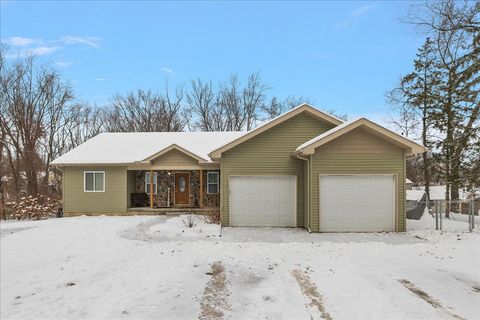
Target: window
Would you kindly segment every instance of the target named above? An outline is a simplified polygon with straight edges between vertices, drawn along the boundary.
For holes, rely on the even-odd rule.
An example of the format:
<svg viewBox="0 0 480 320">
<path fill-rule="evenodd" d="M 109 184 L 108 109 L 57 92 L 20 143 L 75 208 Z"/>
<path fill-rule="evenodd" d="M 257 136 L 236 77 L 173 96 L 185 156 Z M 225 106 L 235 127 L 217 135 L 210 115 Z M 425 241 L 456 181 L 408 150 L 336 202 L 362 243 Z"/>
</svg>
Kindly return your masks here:
<svg viewBox="0 0 480 320">
<path fill-rule="evenodd" d="M 145 192 L 148 194 L 150 194 L 150 172 L 145 172 Z M 153 175 L 153 194 L 157 194 L 157 172 L 154 172 Z"/>
<path fill-rule="evenodd" d="M 219 173 L 217 172 L 207 172 L 207 194 L 217 194 L 219 191 Z"/>
<path fill-rule="evenodd" d="M 84 174 L 84 192 L 104 192 L 105 190 L 105 172 L 103 171 L 85 171 Z"/>
<path fill-rule="evenodd" d="M 185 188 L 186 184 L 185 182 L 185 178 L 184 176 L 180 176 L 179 179 L 179 186 L 180 192 L 185 192 Z"/>
</svg>

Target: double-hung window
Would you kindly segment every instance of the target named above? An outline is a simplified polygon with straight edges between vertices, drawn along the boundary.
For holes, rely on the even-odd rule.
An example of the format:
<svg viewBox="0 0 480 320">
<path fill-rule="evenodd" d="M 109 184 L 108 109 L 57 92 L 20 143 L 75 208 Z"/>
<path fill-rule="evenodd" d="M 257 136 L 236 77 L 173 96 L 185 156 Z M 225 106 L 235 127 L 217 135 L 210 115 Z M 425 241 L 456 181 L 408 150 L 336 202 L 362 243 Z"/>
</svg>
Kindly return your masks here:
<svg viewBox="0 0 480 320">
<path fill-rule="evenodd" d="M 217 194 L 219 191 L 219 172 L 207 172 L 207 194 Z"/>
<path fill-rule="evenodd" d="M 104 192 L 105 190 L 105 172 L 103 171 L 85 171 L 84 174 L 84 192 Z"/>
<path fill-rule="evenodd" d="M 150 172 L 145 172 L 145 192 L 148 194 L 150 194 Z M 153 194 L 157 194 L 157 172 L 154 172 L 153 175 Z"/>
</svg>

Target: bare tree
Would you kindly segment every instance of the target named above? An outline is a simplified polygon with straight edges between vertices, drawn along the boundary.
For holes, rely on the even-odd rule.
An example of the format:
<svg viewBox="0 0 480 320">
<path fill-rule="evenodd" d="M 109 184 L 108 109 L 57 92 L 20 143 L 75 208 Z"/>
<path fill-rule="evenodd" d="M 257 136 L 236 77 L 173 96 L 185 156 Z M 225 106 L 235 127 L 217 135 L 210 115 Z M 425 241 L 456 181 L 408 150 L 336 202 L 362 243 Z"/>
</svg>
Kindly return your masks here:
<svg viewBox="0 0 480 320">
<path fill-rule="evenodd" d="M 399 106 L 398 116 L 394 117 L 390 117 L 387 121 L 397 129 L 396 131 L 400 132 L 403 136 L 407 137 L 411 137 L 416 134 L 419 127 L 420 123 L 415 113 L 410 109 L 404 106 Z"/>
<path fill-rule="evenodd" d="M 3 61 L 0 79 L 1 93 L 0 97 L 1 101 L 0 125 L 7 136 L 5 140 L 7 149 L 15 150 L 8 153 L 11 159 L 14 153 L 17 161 L 21 162 L 27 182 L 27 193 L 34 196 L 38 195 L 39 189 L 38 180 L 40 171 L 48 177 L 49 169 L 41 170 L 42 162 L 39 149 L 43 146 L 48 167 L 53 147 L 52 137 L 61 125 L 64 107 L 74 98 L 69 85 L 62 81 L 57 73 L 43 66 L 36 68 L 34 64 L 34 56 L 33 57 L 19 58 L 8 68 Z M 19 171 L 18 165 L 15 170 Z M 10 163 L 14 163 L 12 158 Z"/>
<path fill-rule="evenodd" d="M 217 112 L 218 112 L 215 95 L 211 82 L 205 82 L 201 79 L 191 80 L 191 91 L 187 95 L 187 101 L 189 108 L 187 112 L 188 114 L 192 114 L 194 118 L 190 120 L 192 128 L 202 131 L 224 131 L 222 130 L 217 130 L 217 125 L 224 123 L 222 122 L 216 122 L 212 120 L 217 117 Z"/>
<path fill-rule="evenodd" d="M 106 127 L 107 131 L 120 132 L 158 132 L 181 131 L 185 127 L 185 122 L 182 118 L 181 111 L 181 105 L 183 97 L 183 90 L 179 87 L 175 93 L 175 98 L 171 98 L 168 93 L 168 88 L 166 96 L 150 91 L 145 91 L 140 89 L 134 92 L 131 92 L 126 95 L 117 95 L 113 97 L 111 103 L 107 108 Z"/>
<path fill-rule="evenodd" d="M 199 79 L 191 81 L 191 91 L 187 93 L 188 111 L 192 116 L 190 120 L 190 127 L 195 130 L 210 131 L 230 131 L 251 130 L 256 126 L 261 111 L 264 107 L 268 87 L 261 79 L 259 73 L 254 73 L 248 76 L 246 85 L 242 87 L 237 75 L 233 75 L 226 81 L 220 83 L 217 90 L 214 88 L 211 82 L 205 82 Z"/>
</svg>

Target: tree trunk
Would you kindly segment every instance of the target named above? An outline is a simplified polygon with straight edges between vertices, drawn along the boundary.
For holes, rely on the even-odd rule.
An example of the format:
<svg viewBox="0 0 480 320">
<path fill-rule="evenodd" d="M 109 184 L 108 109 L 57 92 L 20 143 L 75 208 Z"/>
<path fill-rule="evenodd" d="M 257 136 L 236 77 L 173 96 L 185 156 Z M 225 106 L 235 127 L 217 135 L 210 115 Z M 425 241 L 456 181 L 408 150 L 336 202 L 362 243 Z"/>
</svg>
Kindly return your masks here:
<svg viewBox="0 0 480 320">
<path fill-rule="evenodd" d="M 429 190 L 430 184 L 429 163 L 428 154 L 428 150 L 422 154 L 423 160 L 423 171 L 425 188 L 426 198 L 428 202 L 430 199 L 430 188 Z M 422 118 L 422 144 L 427 147 L 427 107 L 425 103 L 424 104 Z M 429 201 L 426 205 L 428 209 L 429 207 Z"/>
<path fill-rule="evenodd" d="M 35 151 L 30 149 L 31 150 L 25 150 L 24 163 L 25 173 L 27 181 L 27 194 L 33 196 L 33 197 L 37 197 L 38 193 L 38 181 L 37 172 L 35 164 Z"/>
</svg>

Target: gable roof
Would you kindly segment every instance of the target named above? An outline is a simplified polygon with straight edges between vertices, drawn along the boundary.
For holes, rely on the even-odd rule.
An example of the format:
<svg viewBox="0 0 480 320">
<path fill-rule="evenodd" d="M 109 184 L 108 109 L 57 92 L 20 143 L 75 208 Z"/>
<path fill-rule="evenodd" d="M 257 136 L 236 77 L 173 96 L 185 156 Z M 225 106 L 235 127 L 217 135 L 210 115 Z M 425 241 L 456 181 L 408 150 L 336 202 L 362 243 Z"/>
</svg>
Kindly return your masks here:
<svg viewBox="0 0 480 320">
<path fill-rule="evenodd" d="M 375 134 L 382 136 L 404 149 L 407 149 L 409 154 L 422 153 L 426 151 L 425 147 L 418 143 L 381 126 L 365 118 L 361 118 L 344 123 L 304 143 L 297 148 L 295 153 L 298 154 L 309 155 L 315 153 L 316 148 L 328 142 L 333 140 L 354 129 L 360 127 L 365 127 L 371 130 Z"/>
<path fill-rule="evenodd" d="M 245 134 L 245 132 L 164 132 L 136 133 L 133 132 L 129 133 L 102 133 L 89 140 L 54 160 L 51 165 L 106 164 L 132 164 L 136 162 L 147 162 L 173 149 L 181 151 L 203 163 L 208 163 L 212 162 L 208 155 L 214 149 Z"/>
<path fill-rule="evenodd" d="M 199 156 L 181 147 L 176 144 L 173 144 L 168 147 L 159 151 L 145 159 L 141 162 L 147 163 L 173 150 L 177 150 L 200 162 L 201 163 L 206 163 L 211 162 L 210 159 L 206 159 Z"/>
<path fill-rule="evenodd" d="M 269 129 L 299 114 L 303 112 L 307 112 L 314 116 L 315 116 L 332 124 L 337 126 L 343 123 L 343 120 L 335 117 L 319 110 L 306 103 L 304 103 L 290 110 L 275 118 L 260 126 L 255 128 L 243 135 L 232 141 L 228 142 L 220 147 L 212 151 L 209 155 L 212 159 L 220 158 L 222 153 L 244 142 Z"/>
</svg>

